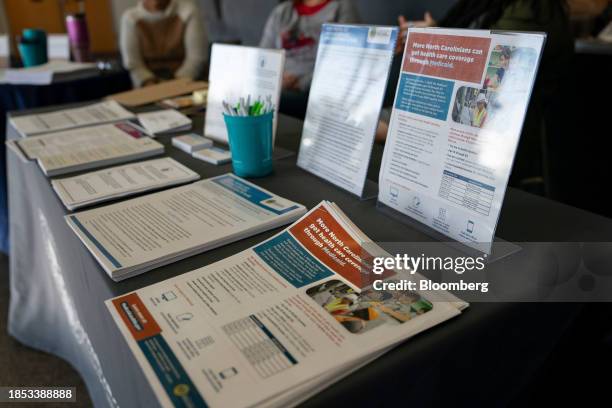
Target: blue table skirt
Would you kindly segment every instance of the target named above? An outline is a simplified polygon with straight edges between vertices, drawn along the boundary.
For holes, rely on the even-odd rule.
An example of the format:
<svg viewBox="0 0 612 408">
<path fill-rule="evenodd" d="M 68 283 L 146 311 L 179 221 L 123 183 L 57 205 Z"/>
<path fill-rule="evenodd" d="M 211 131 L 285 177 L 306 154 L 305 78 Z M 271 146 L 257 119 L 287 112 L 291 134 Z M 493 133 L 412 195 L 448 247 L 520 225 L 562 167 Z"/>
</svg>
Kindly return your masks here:
<svg viewBox="0 0 612 408">
<path fill-rule="evenodd" d="M 6 167 L 6 150 L 4 142 L 6 138 L 6 120 L 8 112 L 41 107 L 87 101 L 99 99 L 111 94 L 121 92 L 131 88 L 130 76 L 126 71 L 120 70 L 90 77 L 64 81 L 42 86 L 36 85 L 16 85 L 4 84 L 0 85 L 0 127 L 2 134 L 0 157 L 0 252 L 8 254 L 9 248 Z"/>
</svg>

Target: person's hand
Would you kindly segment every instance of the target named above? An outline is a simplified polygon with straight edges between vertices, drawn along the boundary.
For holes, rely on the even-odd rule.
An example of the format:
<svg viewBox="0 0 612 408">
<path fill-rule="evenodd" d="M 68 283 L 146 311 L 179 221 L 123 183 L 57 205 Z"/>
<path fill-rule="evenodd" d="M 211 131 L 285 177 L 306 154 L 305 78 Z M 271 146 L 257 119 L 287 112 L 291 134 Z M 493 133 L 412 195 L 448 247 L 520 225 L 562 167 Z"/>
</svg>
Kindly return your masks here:
<svg viewBox="0 0 612 408">
<path fill-rule="evenodd" d="M 160 82 L 160 80 L 159 79 L 155 77 L 152 77 L 148 79 L 144 81 L 143 80 L 142 87 L 144 87 L 156 84 Z"/>
<path fill-rule="evenodd" d="M 299 77 L 295 75 L 287 73 L 285 73 L 284 75 L 283 73 L 282 88 L 285 89 L 297 89 L 298 85 Z"/>
<path fill-rule="evenodd" d="M 402 14 L 398 18 L 398 22 L 400 29 L 399 37 L 396 49 L 396 53 L 400 53 L 403 52 L 407 36 L 408 28 L 425 28 L 432 27 L 436 26 L 436 22 L 433 18 L 430 12 L 426 12 L 423 20 L 419 21 L 408 21 Z"/>
</svg>

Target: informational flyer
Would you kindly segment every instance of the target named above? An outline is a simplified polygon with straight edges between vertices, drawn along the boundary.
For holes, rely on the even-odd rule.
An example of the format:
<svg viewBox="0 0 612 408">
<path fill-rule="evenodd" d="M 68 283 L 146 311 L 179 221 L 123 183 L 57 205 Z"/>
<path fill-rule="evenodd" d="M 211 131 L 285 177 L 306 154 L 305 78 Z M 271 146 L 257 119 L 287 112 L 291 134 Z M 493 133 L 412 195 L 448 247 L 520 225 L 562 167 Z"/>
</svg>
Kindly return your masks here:
<svg viewBox="0 0 612 408">
<path fill-rule="evenodd" d="M 212 49 L 209 76 L 209 86 L 204 131 L 204 135 L 222 143 L 228 143 L 227 131 L 223 116 L 223 101 L 230 103 L 236 103 L 241 98 L 246 98 L 250 95 L 252 100 L 259 99 L 264 100 L 271 96 L 275 109 L 273 130 L 275 134 L 282 83 L 282 78 L 285 60 L 284 50 L 278 50 L 223 44 L 213 44 Z"/>
<path fill-rule="evenodd" d="M 322 29 L 297 164 L 301 167 L 358 196 L 363 194 L 372 147 L 383 101 L 398 34 L 398 28 L 354 25 L 324 24 Z"/>
<path fill-rule="evenodd" d="M 51 180 L 52 186 L 66 208 L 72 210 L 118 198 L 197 180 L 201 176 L 172 158 L 166 157 L 165 158 L 143 161 L 83 174 L 77 176 Z"/>
<path fill-rule="evenodd" d="M 20 139 L 15 142 L 17 147 L 28 160 L 37 160 L 40 167 L 47 176 L 55 176 L 77 171 L 86 170 L 107 165 L 117 164 L 149 157 L 163 153 L 164 146 L 146 135 L 140 128 L 130 122 L 117 123 L 85 127 Z"/>
<path fill-rule="evenodd" d="M 379 202 L 424 224 L 438 232 L 486 253 L 490 252 L 497 224 L 537 71 L 545 38 L 545 34 L 496 32 L 476 30 L 410 29 L 408 36 L 385 148 L 379 183 Z"/>
<path fill-rule="evenodd" d="M 115 101 L 106 101 L 76 108 L 58 110 L 52 112 L 11 117 L 10 122 L 19 133 L 23 136 L 29 136 L 86 126 L 120 121 L 135 118 L 134 114 L 124 108 Z"/>
<path fill-rule="evenodd" d="M 324 388 L 373 357 L 418 333 L 460 314 L 458 300 L 449 294 L 404 290 L 376 290 L 371 286 L 375 276 L 365 273 L 368 267 L 362 242 L 365 238 L 334 203 L 323 202 L 291 226 L 272 238 L 226 259 L 182 275 L 110 300 L 105 303 L 163 407 L 286 407 L 315 387 Z M 394 270 L 377 277 L 388 283 L 399 282 Z M 368 248 L 373 256 L 382 255 L 383 250 Z M 430 301 L 430 296 L 436 296 L 437 302 Z"/>
<path fill-rule="evenodd" d="M 307 212 L 304 206 L 273 194 L 232 174 L 227 174 L 213 178 L 106 206 L 65 216 L 69 225 L 112 279 L 121 280 L 166 264 L 293 222 Z"/>
</svg>

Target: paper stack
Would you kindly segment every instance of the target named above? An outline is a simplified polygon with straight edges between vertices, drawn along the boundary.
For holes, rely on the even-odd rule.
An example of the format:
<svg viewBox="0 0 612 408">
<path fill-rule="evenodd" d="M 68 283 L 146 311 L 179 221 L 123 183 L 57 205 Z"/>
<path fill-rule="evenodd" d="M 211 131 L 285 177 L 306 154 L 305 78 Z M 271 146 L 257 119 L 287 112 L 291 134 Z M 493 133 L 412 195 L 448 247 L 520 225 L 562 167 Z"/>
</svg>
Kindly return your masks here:
<svg viewBox="0 0 612 408">
<path fill-rule="evenodd" d="M 371 259 L 390 256 L 366 237 L 334 203 L 324 201 L 294 224 L 270 239 L 226 259 L 110 300 L 106 304 L 162 406 L 255 407 L 292 407 L 353 372 L 395 346 L 415 335 L 456 316 L 468 305 L 446 291 L 374 290 L 375 283 L 396 284 L 423 279 L 420 275 L 386 269 L 381 275 L 372 274 Z"/>
<path fill-rule="evenodd" d="M 23 137 L 93 125 L 122 121 L 134 118 L 134 114 L 124 108 L 114 101 L 107 101 L 74 108 L 52 111 L 52 112 L 18 116 L 11 116 L 10 123 L 20 134 Z"/>
<path fill-rule="evenodd" d="M 141 129 L 129 122 L 120 122 L 120 123 L 92 126 L 25 138 L 13 142 L 26 159 L 37 161 L 44 174 L 48 176 L 53 176 L 136 160 L 149 157 L 163 153 L 164 146 L 144 134 Z"/>
<path fill-rule="evenodd" d="M 95 75 L 100 73 L 95 63 L 81 63 L 59 60 L 54 60 L 47 63 L 33 67 L 8 69 L 4 71 L 4 75 L 0 82 L 12 84 L 33 85 L 47 85 L 59 80 L 66 79 L 75 79 Z"/>
<path fill-rule="evenodd" d="M 99 208 L 67 216 L 66 221 L 112 279 L 118 281 L 176 261 L 292 222 L 304 214 L 307 210 L 303 206 L 275 195 L 231 174 L 221 176 Z"/>
<path fill-rule="evenodd" d="M 168 110 L 163 110 L 144 113 L 137 115 L 138 120 L 147 131 L 154 135 L 159 134 L 175 132 L 191 129 L 192 123 L 191 119 L 177 111 L 172 109 L 166 109 Z"/>
<path fill-rule="evenodd" d="M 196 134 L 189 134 L 185 135 L 177 136 L 172 138 L 172 145 L 177 148 L 191 155 L 194 151 L 214 146 L 212 140 L 203 137 Z"/>
<path fill-rule="evenodd" d="M 171 158 L 165 158 L 157 159 L 109 168 L 72 177 L 52 180 L 52 186 L 66 208 L 72 210 L 136 194 L 194 181 L 200 178 L 198 174 Z"/>
</svg>

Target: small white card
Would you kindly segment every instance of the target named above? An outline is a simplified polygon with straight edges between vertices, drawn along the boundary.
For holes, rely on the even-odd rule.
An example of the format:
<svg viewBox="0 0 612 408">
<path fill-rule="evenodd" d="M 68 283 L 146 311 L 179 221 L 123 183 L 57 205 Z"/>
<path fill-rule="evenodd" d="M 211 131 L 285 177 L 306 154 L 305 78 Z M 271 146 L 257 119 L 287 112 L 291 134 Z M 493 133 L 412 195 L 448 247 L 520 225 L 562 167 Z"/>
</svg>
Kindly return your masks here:
<svg viewBox="0 0 612 408">
<path fill-rule="evenodd" d="M 172 145 L 177 148 L 185 152 L 190 154 L 197 150 L 198 150 L 214 146 L 212 140 L 205 138 L 194 133 L 190 134 L 184 135 L 172 138 Z"/>
<path fill-rule="evenodd" d="M 195 158 L 212 164 L 219 165 L 227 163 L 231 160 L 231 151 L 216 147 L 211 147 L 209 148 L 203 149 L 193 152 L 192 156 Z"/>
</svg>

